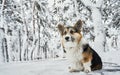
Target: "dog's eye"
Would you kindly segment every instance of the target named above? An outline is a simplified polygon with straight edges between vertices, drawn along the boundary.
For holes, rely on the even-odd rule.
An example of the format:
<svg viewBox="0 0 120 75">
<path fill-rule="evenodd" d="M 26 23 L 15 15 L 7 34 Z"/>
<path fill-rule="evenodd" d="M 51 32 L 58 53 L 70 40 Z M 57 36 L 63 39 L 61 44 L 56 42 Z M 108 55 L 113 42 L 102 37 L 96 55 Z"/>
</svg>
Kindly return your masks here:
<svg viewBox="0 0 120 75">
<path fill-rule="evenodd" d="M 72 34 L 75 32 L 72 30 L 69 32 Z"/>
</svg>

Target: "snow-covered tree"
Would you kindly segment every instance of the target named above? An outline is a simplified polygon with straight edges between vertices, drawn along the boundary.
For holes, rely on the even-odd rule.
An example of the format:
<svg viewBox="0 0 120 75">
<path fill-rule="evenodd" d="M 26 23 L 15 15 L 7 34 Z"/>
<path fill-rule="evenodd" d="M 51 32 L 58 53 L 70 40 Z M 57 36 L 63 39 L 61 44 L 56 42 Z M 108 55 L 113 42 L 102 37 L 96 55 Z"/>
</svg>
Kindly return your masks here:
<svg viewBox="0 0 120 75">
<path fill-rule="evenodd" d="M 0 59 L 1 57 L 0 62 L 22 61 L 36 60 L 50 58 L 54 58 L 62 56 L 63 52 L 60 42 L 60 36 L 58 31 L 56 27 L 58 23 L 61 23 L 67 26 L 75 24 L 77 20 L 81 19 L 83 22 L 83 35 L 89 42 L 92 47 L 99 52 L 103 51 L 107 52 L 108 51 L 115 50 L 119 50 L 120 48 L 120 21 L 119 23 L 120 17 L 120 10 L 119 5 L 120 1 L 118 0 L 0 0 Z"/>
<path fill-rule="evenodd" d="M 120 28 L 120 20 L 119 22 L 120 18 L 120 10 L 119 5 L 120 1 L 118 0 L 105 0 L 102 5 L 101 8 L 102 19 L 104 26 L 105 24 L 105 28 L 106 42 L 106 51 L 115 50 L 119 50 L 120 46 L 119 48 L 120 43 L 119 41 L 120 39 L 120 35 L 119 37 L 120 33 L 119 34 L 120 30 L 119 32 Z"/>
</svg>

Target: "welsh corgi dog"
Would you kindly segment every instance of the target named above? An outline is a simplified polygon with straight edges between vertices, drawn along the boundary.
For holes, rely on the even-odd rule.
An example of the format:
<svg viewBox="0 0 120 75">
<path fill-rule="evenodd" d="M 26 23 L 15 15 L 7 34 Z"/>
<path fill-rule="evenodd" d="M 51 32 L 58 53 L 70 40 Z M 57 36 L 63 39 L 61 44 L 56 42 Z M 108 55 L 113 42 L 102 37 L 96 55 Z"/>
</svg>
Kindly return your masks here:
<svg viewBox="0 0 120 75">
<path fill-rule="evenodd" d="M 83 71 L 87 73 L 93 71 L 102 69 L 102 61 L 100 57 L 95 50 L 93 50 L 90 46 L 85 40 L 82 35 L 81 31 L 82 25 L 82 21 L 80 20 L 78 20 L 74 26 L 69 26 L 65 27 L 64 25 L 58 24 L 58 29 L 61 35 L 61 43 L 64 49 L 64 52 L 66 52 L 66 56 L 71 64 L 69 68 L 69 72 L 76 72 Z"/>
</svg>

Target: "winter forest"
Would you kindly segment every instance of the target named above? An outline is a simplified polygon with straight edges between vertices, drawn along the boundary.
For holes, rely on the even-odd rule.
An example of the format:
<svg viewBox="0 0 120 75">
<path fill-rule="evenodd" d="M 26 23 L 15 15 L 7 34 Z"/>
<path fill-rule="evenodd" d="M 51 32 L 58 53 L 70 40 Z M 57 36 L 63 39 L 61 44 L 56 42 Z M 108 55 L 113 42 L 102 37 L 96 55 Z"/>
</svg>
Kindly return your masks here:
<svg viewBox="0 0 120 75">
<path fill-rule="evenodd" d="M 0 58 L 1 58 L 0 62 L 22 61 L 36 60 L 50 58 L 55 58 L 60 56 L 60 52 L 62 53 L 60 42 L 60 36 L 58 31 L 56 27 L 58 23 L 61 23 L 67 25 L 73 25 L 77 20 L 81 19 L 84 23 L 83 28 L 83 32 L 84 38 L 85 38 L 90 42 L 92 46 L 100 52 L 106 52 L 114 50 L 119 51 L 120 47 L 120 1 L 118 0 L 87 0 L 75 0 L 29 0 L 1 0 L 0 3 L 0 54 Z"/>
<path fill-rule="evenodd" d="M 59 32 L 57 28 L 57 24 L 60 23 L 66 25 L 74 25 L 75 22 L 80 19 L 83 21 L 83 27 L 82 31 L 83 31 L 84 38 L 86 38 L 92 47 L 98 51 L 100 53 L 106 53 L 110 51 L 116 51 L 120 52 L 120 1 L 118 0 L 0 0 L 0 62 L 26 61 L 35 60 L 54 58 L 61 57 L 63 53 L 63 51 L 60 42 L 60 36 Z"/>
<path fill-rule="evenodd" d="M 61 37 L 59 32 L 56 26 L 60 23 L 66 26 L 71 26 L 75 24 L 79 19 L 81 19 L 83 23 L 82 30 L 84 38 L 88 41 L 91 47 L 97 51 L 102 58 L 103 61 L 116 63 L 120 65 L 120 13 L 120 0 L 0 0 L 0 63 L 9 63 L 31 61 L 39 61 L 39 63 L 41 59 L 52 59 L 63 58 L 63 49 L 61 45 L 60 38 Z"/>
</svg>

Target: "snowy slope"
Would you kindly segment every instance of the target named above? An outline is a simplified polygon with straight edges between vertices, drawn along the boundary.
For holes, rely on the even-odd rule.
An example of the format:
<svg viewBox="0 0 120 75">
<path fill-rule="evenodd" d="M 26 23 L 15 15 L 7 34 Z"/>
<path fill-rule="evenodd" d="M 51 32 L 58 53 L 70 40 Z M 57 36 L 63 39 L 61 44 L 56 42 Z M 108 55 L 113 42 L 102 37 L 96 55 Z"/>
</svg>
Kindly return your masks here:
<svg viewBox="0 0 120 75">
<path fill-rule="evenodd" d="M 58 59 L 60 60 L 56 59 L 58 60 L 43 60 L 35 62 L 36 61 L 32 62 L 26 62 L 20 63 L 16 62 L 18 63 L 6 64 L 1 64 L 0 67 L 0 75 L 114 75 L 112 74 L 117 75 L 119 75 L 120 73 L 120 65 L 113 63 L 104 62 L 104 66 L 102 70 L 93 72 L 87 74 L 83 72 L 71 73 L 68 72 L 67 65 L 68 67 L 67 60 L 65 59 Z"/>
</svg>

